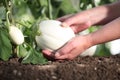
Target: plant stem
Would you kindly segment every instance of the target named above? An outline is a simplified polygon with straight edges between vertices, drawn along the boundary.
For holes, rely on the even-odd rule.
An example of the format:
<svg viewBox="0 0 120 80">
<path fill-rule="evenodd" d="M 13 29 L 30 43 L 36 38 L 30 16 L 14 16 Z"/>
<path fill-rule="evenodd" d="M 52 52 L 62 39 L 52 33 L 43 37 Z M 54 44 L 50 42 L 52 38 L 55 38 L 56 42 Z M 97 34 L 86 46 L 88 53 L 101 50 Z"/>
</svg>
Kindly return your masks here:
<svg viewBox="0 0 120 80">
<path fill-rule="evenodd" d="M 7 11 L 6 15 L 7 25 L 8 31 L 9 29 L 10 24 L 9 17 L 10 11 Z"/>
<path fill-rule="evenodd" d="M 48 5 L 49 15 L 49 19 L 53 19 L 52 13 L 52 9 L 51 0 L 48 0 Z"/>
<path fill-rule="evenodd" d="M 6 9 L 6 18 L 8 25 L 6 26 L 10 26 L 10 22 L 11 22 L 13 25 L 14 21 L 12 14 L 12 4 L 11 0 L 5 0 L 4 5 Z M 10 20 L 11 20 L 12 21 L 10 21 Z"/>
</svg>

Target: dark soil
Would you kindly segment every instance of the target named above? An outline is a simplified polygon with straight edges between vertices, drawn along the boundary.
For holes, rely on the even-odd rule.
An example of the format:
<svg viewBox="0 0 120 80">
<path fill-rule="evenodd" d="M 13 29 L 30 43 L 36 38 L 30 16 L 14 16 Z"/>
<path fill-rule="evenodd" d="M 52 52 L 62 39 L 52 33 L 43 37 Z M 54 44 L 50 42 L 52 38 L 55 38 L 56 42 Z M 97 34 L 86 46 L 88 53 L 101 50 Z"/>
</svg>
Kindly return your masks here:
<svg viewBox="0 0 120 80">
<path fill-rule="evenodd" d="M 35 65 L 27 64 L 27 65 L 19 63 L 17 58 L 10 59 L 10 61 L 4 62 L 5 61 L 0 61 L 0 80 L 120 80 L 120 55 L 115 55 L 117 56 L 103 57 L 79 57 L 71 61 L 63 61 L 49 62 L 48 64 L 44 65 Z"/>
</svg>

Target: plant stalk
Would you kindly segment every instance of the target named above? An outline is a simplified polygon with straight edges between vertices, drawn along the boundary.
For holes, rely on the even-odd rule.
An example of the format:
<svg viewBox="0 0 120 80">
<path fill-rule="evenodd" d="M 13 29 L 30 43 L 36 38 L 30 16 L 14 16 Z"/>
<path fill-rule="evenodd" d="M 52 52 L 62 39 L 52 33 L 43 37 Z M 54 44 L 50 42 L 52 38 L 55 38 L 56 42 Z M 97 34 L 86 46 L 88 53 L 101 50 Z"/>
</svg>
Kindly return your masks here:
<svg viewBox="0 0 120 80">
<path fill-rule="evenodd" d="M 5 0 L 4 5 L 6 9 L 6 15 L 7 27 L 8 27 L 12 24 L 10 23 L 14 24 L 14 20 L 12 14 L 12 4 L 11 0 Z"/>
<path fill-rule="evenodd" d="M 52 9 L 51 0 L 48 0 L 48 7 L 49 15 L 49 19 L 53 19 L 52 13 Z"/>
</svg>

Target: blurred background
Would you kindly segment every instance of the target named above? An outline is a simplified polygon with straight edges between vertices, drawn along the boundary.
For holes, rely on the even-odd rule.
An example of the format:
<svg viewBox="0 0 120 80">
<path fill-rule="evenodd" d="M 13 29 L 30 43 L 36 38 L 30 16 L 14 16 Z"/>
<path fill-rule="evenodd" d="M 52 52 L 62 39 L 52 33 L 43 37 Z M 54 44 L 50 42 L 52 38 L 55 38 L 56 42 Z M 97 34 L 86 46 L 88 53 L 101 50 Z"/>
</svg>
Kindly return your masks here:
<svg viewBox="0 0 120 80">
<path fill-rule="evenodd" d="M 60 17 L 68 14 L 72 14 L 85 10 L 98 6 L 115 2 L 116 0 L 11 0 L 11 4 L 10 2 L 8 6 L 11 5 L 12 5 L 12 13 L 13 13 L 11 20 L 15 23 L 19 23 L 18 26 L 23 26 L 29 28 L 33 25 L 34 25 L 35 22 L 46 19 L 56 19 Z M 117 40 L 103 44 L 97 45 L 92 49 L 86 52 L 89 53 L 94 53 L 94 55 L 99 56 L 108 56 L 112 54 L 113 55 L 120 53 L 120 40 Z M 0 25 L 3 23 L 1 22 L 5 20 L 6 12 L 5 8 L 3 6 L 2 1 L 4 0 L 0 0 Z M 82 35 L 87 34 L 96 30 L 100 27 L 98 26 L 92 26 L 92 27 L 80 33 Z M 12 19 L 14 18 L 14 20 L 13 20 Z M 27 34 L 26 32 L 25 34 Z"/>
</svg>

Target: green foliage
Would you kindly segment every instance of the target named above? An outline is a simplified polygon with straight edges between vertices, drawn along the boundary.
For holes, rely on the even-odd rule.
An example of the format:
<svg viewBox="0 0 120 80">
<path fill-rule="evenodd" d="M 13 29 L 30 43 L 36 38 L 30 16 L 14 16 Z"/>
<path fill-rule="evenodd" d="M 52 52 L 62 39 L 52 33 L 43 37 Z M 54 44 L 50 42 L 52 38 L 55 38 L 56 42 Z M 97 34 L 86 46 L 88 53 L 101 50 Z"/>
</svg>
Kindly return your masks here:
<svg viewBox="0 0 120 80">
<path fill-rule="evenodd" d="M 37 64 L 43 64 L 47 63 L 47 58 L 46 60 L 40 51 L 39 52 L 33 48 L 28 44 L 27 45 L 25 44 L 18 46 L 18 50 L 17 55 L 19 58 L 23 58 L 22 63 L 28 64 L 26 63 Z"/>
<path fill-rule="evenodd" d="M 40 21 L 47 19 L 57 19 L 57 18 L 65 15 L 70 14 L 76 13 L 81 11 L 84 10 L 101 5 L 109 3 L 116 1 L 117 0 L 1 0 L 0 3 L 0 59 L 7 61 L 11 57 L 16 53 L 17 53 L 16 56 L 20 58 L 22 58 L 22 63 L 42 64 L 45 64 L 47 61 L 42 54 L 41 49 L 38 48 L 35 41 L 35 36 L 40 34 L 40 32 L 38 32 L 38 26 Z M 23 33 L 25 37 L 25 42 L 21 45 L 17 46 L 12 44 L 11 43 L 7 29 L 9 26 L 7 25 L 8 21 L 12 24 L 16 25 L 19 29 L 20 28 Z M 105 47 L 107 46 L 98 46 L 96 53 L 100 53 L 100 57 L 102 54 L 110 51 Z M 96 30 L 96 28 L 90 28 L 89 31 L 92 32 Z M 10 15 L 7 15 L 8 10 L 10 13 Z M 18 52 L 14 52 L 15 49 Z M 8 16 L 8 20 L 7 18 Z"/>
<path fill-rule="evenodd" d="M 27 65 L 27 63 L 38 64 L 43 64 L 47 63 L 47 59 L 44 58 L 42 54 L 42 53 L 39 52 L 32 48 L 30 48 L 28 54 L 22 61 L 22 63 L 26 63 Z"/>
<path fill-rule="evenodd" d="M 25 58 L 23 57 L 27 56 L 28 52 L 26 48 L 27 47 L 23 45 L 19 45 L 18 47 L 17 45 L 17 56 L 20 58 Z"/>
<path fill-rule="evenodd" d="M 97 46 L 97 49 L 94 56 L 110 56 L 111 54 L 109 50 L 106 46 L 106 44 L 101 44 Z"/>
<path fill-rule="evenodd" d="M 63 0 L 63 1 L 60 6 L 60 10 L 63 11 L 60 13 L 63 15 L 67 14 L 71 14 L 75 13 L 75 10 L 72 4 L 71 2 L 70 4 L 70 0 Z M 62 14 L 62 13 L 63 13 L 64 14 Z"/>
<path fill-rule="evenodd" d="M 12 55 L 12 46 L 9 39 L 8 34 L 6 30 L 2 28 L 0 28 L 0 57 L 1 59 L 6 61 L 9 60 L 9 59 Z"/>
<path fill-rule="evenodd" d="M 0 20 L 5 19 L 5 12 L 6 14 L 5 9 L 2 5 L 0 8 Z"/>
</svg>

